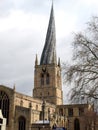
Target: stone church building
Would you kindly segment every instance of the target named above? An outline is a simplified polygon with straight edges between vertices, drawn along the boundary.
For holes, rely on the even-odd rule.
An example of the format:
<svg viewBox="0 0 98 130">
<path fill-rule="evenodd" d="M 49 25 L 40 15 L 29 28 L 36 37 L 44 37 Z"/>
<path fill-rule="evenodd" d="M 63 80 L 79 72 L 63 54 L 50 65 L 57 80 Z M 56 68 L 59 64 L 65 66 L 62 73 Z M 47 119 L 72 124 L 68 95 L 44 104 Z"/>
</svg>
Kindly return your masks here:
<svg viewBox="0 0 98 130">
<path fill-rule="evenodd" d="M 54 123 L 58 126 L 61 127 L 63 126 L 70 129 L 71 130 L 85 130 L 83 124 L 81 123 L 82 115 L 88 109 L 88 105 L 86 104 L 63 105 L 63 95 L 62 86 L 61 69 L 60 60 L 59 58 L 57 62 L 56 49 L 56 45 L 55 26 L 54 13 L 53 9 L 53 5 L 52 4 L 51 10 L 48 28 L 44 47 L 42 53 L 40 61 L 40 63 L 39 64 L 37 54 L 35 60 L 34 81 L 33 96 L 28 96 L 18 92 L 16 92 L 14 85 L 13 89 L 6 86 L 0 85 L 0 108 L 2 111 L 3 116 L 7 119 L 6 126 L 6 130 L 31 130 L 32 124 L 35 123 L 40 120 L 49 120 L 51 123 L 51 127 Z"/>
</svg>

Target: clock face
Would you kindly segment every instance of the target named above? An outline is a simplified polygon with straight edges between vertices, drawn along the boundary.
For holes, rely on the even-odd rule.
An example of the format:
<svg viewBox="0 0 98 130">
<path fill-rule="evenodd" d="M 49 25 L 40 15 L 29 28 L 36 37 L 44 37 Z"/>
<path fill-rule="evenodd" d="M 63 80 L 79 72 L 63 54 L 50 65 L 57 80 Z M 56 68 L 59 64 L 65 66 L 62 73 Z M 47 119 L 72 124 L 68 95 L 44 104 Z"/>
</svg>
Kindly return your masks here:
<svg viewBox="0 0 98 130">
<path fill-rule="evenodd" d="M 43 67 L 42 70 L 45 74 L 46 71 L 46 67 Z"/>
</svg>

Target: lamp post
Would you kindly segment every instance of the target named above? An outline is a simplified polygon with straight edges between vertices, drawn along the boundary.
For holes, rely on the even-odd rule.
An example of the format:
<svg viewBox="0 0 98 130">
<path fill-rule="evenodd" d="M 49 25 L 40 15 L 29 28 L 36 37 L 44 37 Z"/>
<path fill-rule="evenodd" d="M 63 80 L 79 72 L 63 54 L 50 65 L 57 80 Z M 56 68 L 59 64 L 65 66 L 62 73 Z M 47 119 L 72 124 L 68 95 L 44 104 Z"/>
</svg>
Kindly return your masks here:
<svg viewBox="0 0 98 130">
<path fill-rule="evenodd" d="M 64 114 L 64 128 L 67 130 L 69 130 L 69 123 L 68 116 L 67 118 Z"/>
<path fill-rule="evenodd" d="M 49 125 L 50 123 L 50 109 L 48 109 L 48 115 Z"/>
<path fill-rule="evenodd" d="M 65 113 L 64 116 L 64 127 L 66 127 L 65 122 Z"/>
<path fill-rule="evenodd" d="M 65 117 L 65 128 L 68 130 L 69 130 L 69 121 L 68 117 Z"/>
<path fill-rule="evenodd" d="M 45 108 L 45 101 L 43 99 L 42 108 L 42 113 L 43 123 L 44 125 L 44 118 L 45 114 L 44 116 Z"/>
</svg>

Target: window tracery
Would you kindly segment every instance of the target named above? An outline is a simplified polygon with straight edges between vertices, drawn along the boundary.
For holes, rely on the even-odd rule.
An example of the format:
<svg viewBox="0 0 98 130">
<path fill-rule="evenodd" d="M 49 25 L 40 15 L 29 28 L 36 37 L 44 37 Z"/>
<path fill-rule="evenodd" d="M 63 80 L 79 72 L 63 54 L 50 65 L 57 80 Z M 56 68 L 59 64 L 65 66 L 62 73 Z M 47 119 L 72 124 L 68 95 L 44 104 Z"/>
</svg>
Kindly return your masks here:
<svg viewBox="0 0 98 130">
<path fill-rule="evenodd" d="M 4 91 L 0 91 L 0 108 L 2 111 L 3 116 L 7 119 L 7 125 L 9 121 L 9 100 L 8 96 Z"/>
</svg>

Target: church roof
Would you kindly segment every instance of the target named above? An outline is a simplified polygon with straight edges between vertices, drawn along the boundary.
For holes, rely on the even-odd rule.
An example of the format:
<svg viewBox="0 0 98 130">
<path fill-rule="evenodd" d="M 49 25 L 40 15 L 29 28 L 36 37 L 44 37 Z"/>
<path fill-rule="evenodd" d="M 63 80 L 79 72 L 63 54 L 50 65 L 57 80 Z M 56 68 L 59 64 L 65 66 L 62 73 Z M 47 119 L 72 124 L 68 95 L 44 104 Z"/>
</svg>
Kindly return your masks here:
<svg viewBox="0 0 98 130">
<path fill-rule="evenodd" d="M 51 9 L 51 10 L 49 23 L 46 37 L 44 48 L 41 56 L 40 65 L 47 64 L 56 64 L 57 63 L 56 59 L 57 61 L 56 56 L 56 40 L 55 27 L 54 12 L 53 7 L 53 3 Z"/>
<path fill-rule="evenodd" d="M 43 124 L 43 120 L 39 120 L 39 121 L 34 122 L 37 124 Z M 49 120 L 44 120 L 44 124 L 49 124 Z"/>
</svg>

